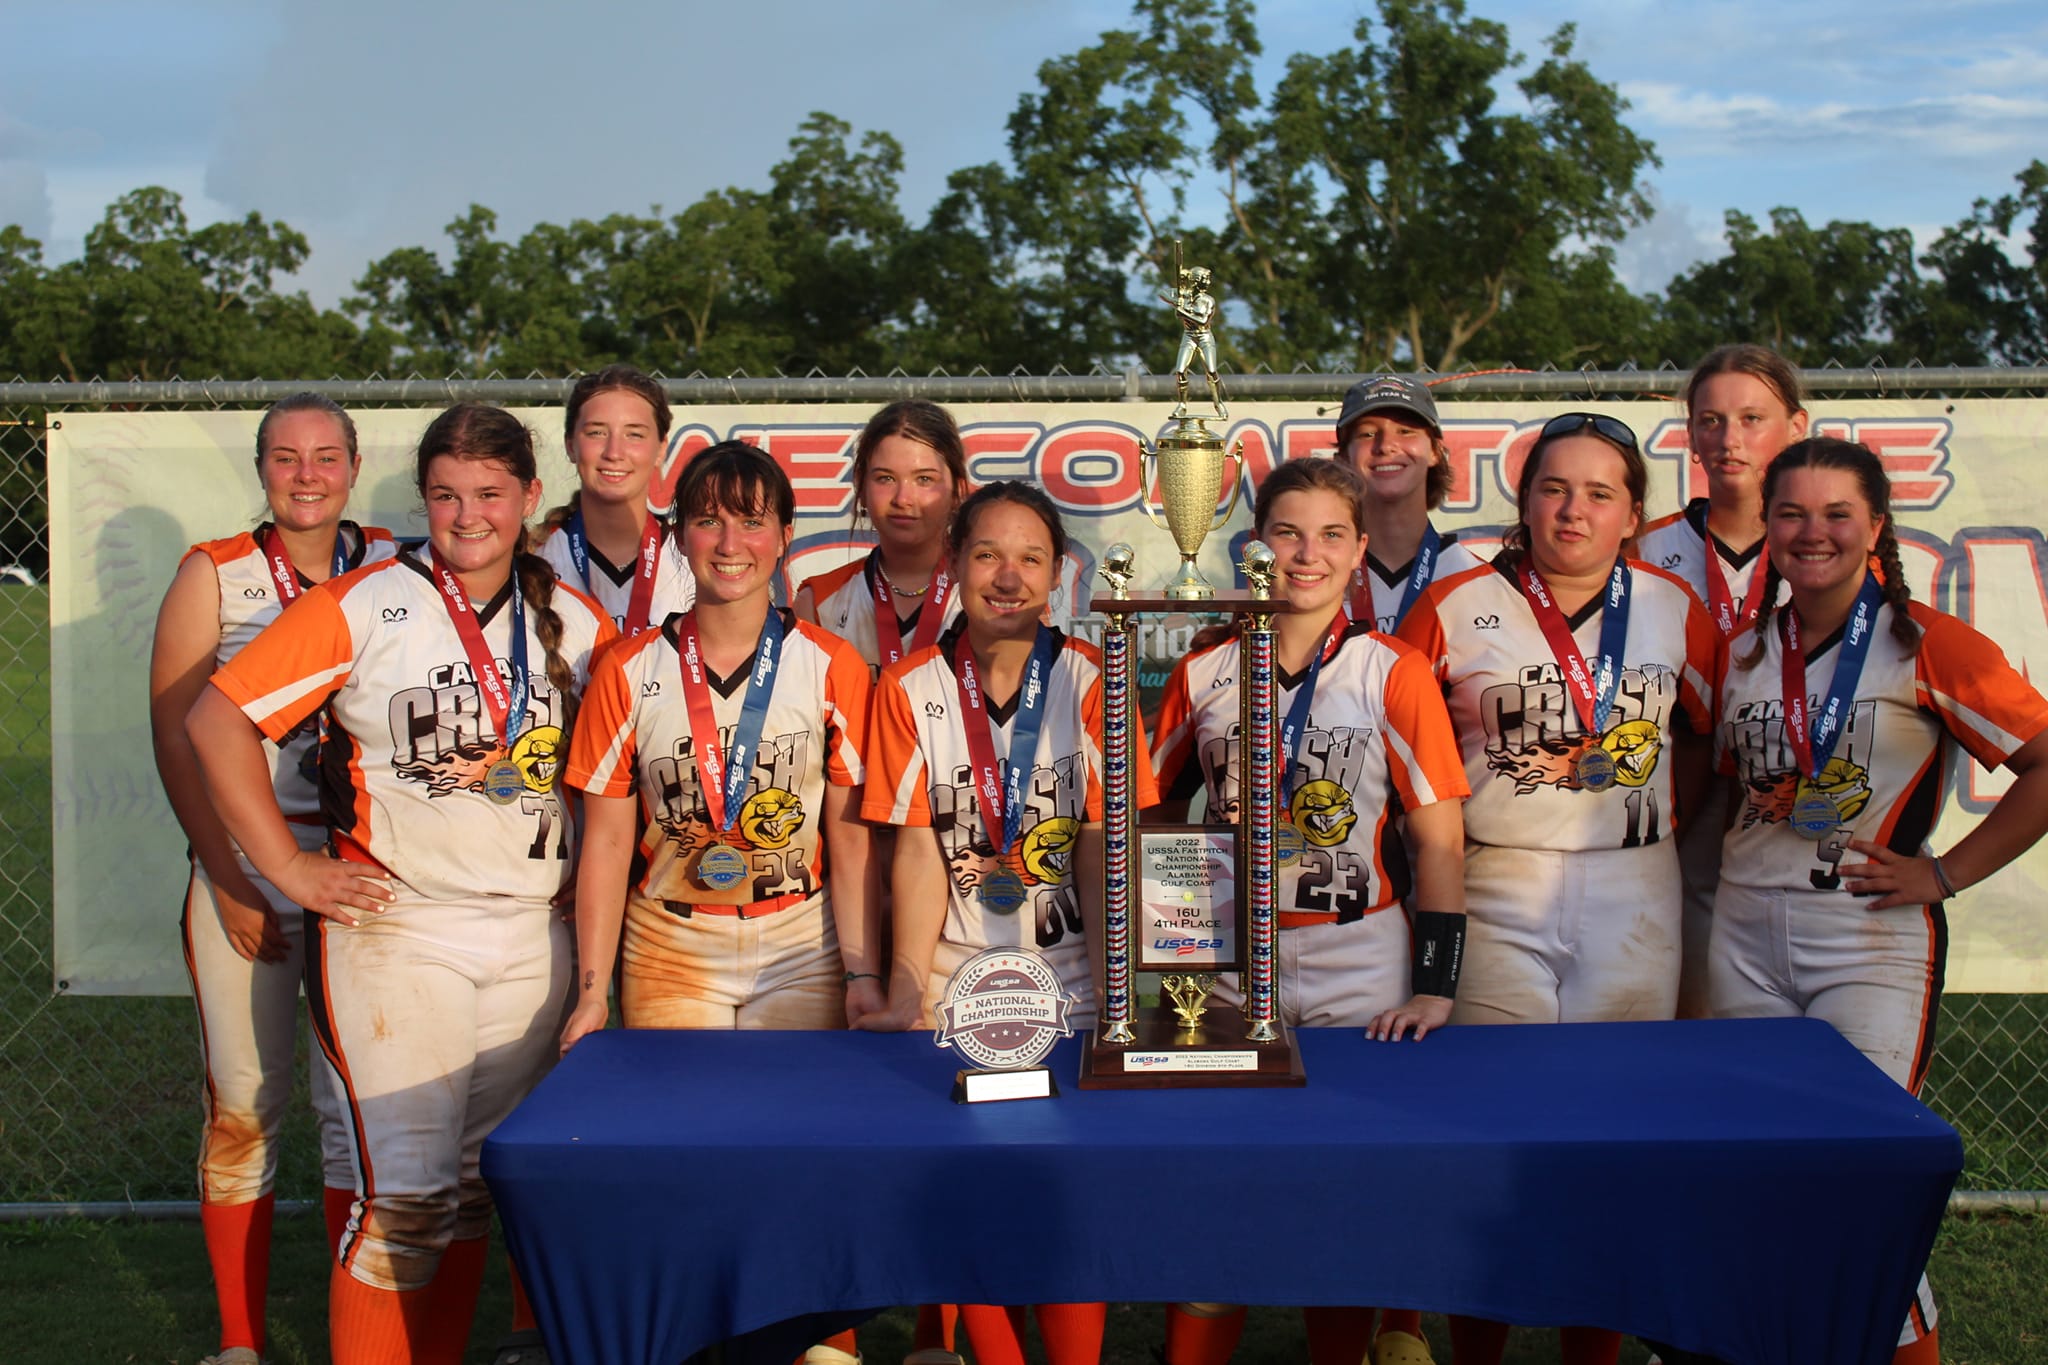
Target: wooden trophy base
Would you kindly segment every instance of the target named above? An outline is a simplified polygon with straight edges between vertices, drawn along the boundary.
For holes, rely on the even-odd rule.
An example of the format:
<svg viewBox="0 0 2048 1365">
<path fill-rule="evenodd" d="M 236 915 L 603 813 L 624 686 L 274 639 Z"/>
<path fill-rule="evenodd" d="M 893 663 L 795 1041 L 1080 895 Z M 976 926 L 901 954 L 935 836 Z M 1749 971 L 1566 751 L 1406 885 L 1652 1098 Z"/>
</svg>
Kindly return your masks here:
<svg viewBox="0 0 2048 1365">
<path fill-rule="evenodd" d="M 1290 1030 L 1281 1025 L 1279 1041 L 1257 1044 L 1245 1038 L 1247 1024 L 1235 1006 L 1211 1005 L 1196 1031 L 1183 1030 L 1170 1008 L 1139 1008 L 1134 1024 L 1136 1040 L 1127 1046 L 1103 1043 L 1100 1024 L 1089 1035 L 1078 1083 L 1082 1089 L 1299 1086 L 1306 1083 L 1302 1064 Z"/>
</svg>

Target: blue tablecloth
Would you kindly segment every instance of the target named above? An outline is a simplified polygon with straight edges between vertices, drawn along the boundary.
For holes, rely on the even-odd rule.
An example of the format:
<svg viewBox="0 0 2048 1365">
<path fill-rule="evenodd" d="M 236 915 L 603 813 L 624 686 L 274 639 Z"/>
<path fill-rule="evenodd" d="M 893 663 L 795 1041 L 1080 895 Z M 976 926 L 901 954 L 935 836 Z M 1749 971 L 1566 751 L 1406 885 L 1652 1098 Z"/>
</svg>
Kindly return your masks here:
<svg viewBox="0 0 2048 1365">
<path fill-rule="evenodd" d="M 727 1356 L 786 1365 L 820 1326 L 788 1319 L 927 1302 L 1202 1301 L 1399 1306 L 1466 1312 L 1524 1324 L 1604 1324 L 1750 1365 L 1887 1361 L 1963 1157 L 1958 1136 L 1816 1020 L 1447 1028 L 1421 1043 L 1371 1044 L 1355 1029 L 1303 1032 L 1304 1089 L 1078 1091 L 1074 1041 L 1052 1058 L 1064 1094 L 1042 1101 L 956 1106 L 948 1097 L 956 1060 L 921 1034 L 612 1031 L 587 1038 L 486 1143 L 482 1163 L 557 1362 L 671 1365 L 714 1341 L 753 1333 Z"/>
</svg>

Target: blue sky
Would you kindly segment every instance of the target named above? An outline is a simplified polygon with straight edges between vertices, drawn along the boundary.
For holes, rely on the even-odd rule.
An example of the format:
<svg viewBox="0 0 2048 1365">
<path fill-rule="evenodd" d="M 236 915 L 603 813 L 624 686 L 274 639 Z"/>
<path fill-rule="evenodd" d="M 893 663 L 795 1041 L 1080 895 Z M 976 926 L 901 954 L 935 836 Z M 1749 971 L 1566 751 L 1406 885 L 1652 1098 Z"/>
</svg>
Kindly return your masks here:
<svg viewBox="0 0 2048 1365">
<path fill-rule="evenodd" d="M 0 96 L 0 223 L 19 222 L 56 260 L 72 256 L 113 197 L 147 183 L 178 189 L 197 220 L 257 210 L 306 232 L 315 254 L 297 282 L 324 303 L 337 301 L 369 260 L 401 245 L 440 245 L 442 227 L 473 201 L 498 210 L 503 231 L 661 204 L 672 212 L 714 187 L 762 184 L 799 121 L 814 108 L 896 135 L 906 147 L 905 207 L 920 215 L 955 167 L 1002 157 L 1005 119 L 1045 58 L 1076 50 L 1129 12 L 1070 0 L 750 0 L 742 5 L 368 0 L 175 0 L 58 4 L 0 0 L 12 60 Z M 1622 247 L 1623 272 L 1638 288 L 1660 287 L 1684 265 L 1719 253 L 1723 211 L 1796 206 L 1811 220 L 1862 219 L 1930 234 L 1964 216 L 1975 197 L 2003 193 L 2030 158 L 2048 155 L 2048 5 L 1984 0 L 1931 5 L 1882 0 L 1591 1 L 1569 7 L 1518 0 L 1471 0 L 1471 12 L 1508 23 L 1520 51 L 1533 56 L 1559 22 L 1577 22 L 1579 56 L 1633 101 L 1632 126 L 1655 142 L 1664 166 L 1648 175 L 1660 212 Z M 1361 4 L 1268 0 L 1258 12 L 1268 84 L 1290 52 L 1331 50 L 1348 41 Z"/>
</svg>

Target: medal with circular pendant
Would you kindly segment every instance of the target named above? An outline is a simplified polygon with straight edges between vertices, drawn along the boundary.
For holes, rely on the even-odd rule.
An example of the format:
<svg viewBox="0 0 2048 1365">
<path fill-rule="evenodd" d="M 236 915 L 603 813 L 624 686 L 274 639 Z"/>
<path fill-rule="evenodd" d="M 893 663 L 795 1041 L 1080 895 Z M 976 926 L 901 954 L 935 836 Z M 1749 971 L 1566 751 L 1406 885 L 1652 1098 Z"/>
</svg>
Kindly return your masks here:
<svg viewBox="0 0 2048 1365">
<path fill-rule="evenodd" d="M 717 844 L 707 849 L 700 857 L 696 870 L 697 878 L 715 891 L 727 891 L 746 876 L 748 869 L 747 861 L 738 851 L 724 844 Z"/>
<path fill-rule="evenodd" d="M 1840 808 L 1832 798 L 1806 788 L 1794 801 L 1788 820 L 1793 831 L 1802 837 L 1811 840 L 1819 840 L 1842 825 L 1843 817 Z"/>
<path fill-rule="evenodd" d="M 999 867 L 984 879 L 979 894 L 980 903 L 993 913 L 1004 915 L 1015 914 L 1025 899 L 1025 887 L 1021 878 L 1007 868 Z"/>
<path fill-rule="evenodd" d="M 498 805 L 509 805 L 518 800 L 526 791 L 525 777 L 519 766 L 508 759 L 502 759 L 489 764 L 483 779 L 483 791 L 489 799 Z"/>
<path fill-rule="evenodd" d="M 1292 864 L 1301 857 L 1305 844 L 1305 840 L 1299 828 L 1289 821 L 1283 820 L 1276 824 L 1274 831 L 1275 862 L 1283 866 Z"/>
<path fill-rule="evenodd" d="M 1574 774 L 1581 788 L 1594 793 L 1603 792 L 1615 785 L 1618 773 L 1613 757 L 1602 747 L 1596 744 L 1581 751 L 1574 759 Z"/>
</svg>

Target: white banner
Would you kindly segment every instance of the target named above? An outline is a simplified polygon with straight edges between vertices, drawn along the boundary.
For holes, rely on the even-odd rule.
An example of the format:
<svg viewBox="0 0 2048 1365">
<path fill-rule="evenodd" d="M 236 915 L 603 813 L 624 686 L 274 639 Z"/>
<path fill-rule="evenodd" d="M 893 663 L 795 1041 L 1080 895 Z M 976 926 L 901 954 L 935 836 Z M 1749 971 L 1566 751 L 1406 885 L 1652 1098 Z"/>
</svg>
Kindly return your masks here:
<svg viewBox="0 0 2048 1365">
<path fill-rule="evenodd" d="M 187 990 L 175 929 L 187 874 L 182 841 L 154 773 L 147 710 L 147 663 L 157 606 L 187 545 L 253 526 L 264 512 L 252 465 L 256 412 L 53 414 L 49 432 L 56 979 L 77 993 L 170 994 Z M 1816 429 L 1869 443 L 1892 470 L 1903 554 L 1915 597 L 1958 615 L 1992 637 L 2024 671 L 2048 662 L 2048 571 L 2037 457 L 2048 431 L 2048 403 L 2014 400 L 1816 403 Z M 1137 547 L 1139 585 L 1163 583 L 1177 564 L 1172 544 L 1140 509 L 1140 446 L 1166 427 L 1168 404 L 1066 405 L 956 404 L 975 484 L 1015 477 L 1039 484 L 1065 512 L 1074 542 L 1054 610 L 1080 634 L 1099 639 L 1099 621 L 1084 614 L 1100 552 L 1121 539 Z M 665 501 L 684 460 L 715 439 L 755 441 L 780 460 L 796 487 L 798 523 L 786 574 L 792 585 L 865 549 L 852 531 L 851 441 L 872 410 L 841 405 L 732 406 L 680 409 L 657 501 Z M 2048 991 L 2048 848 L 2041 848 L 1951 905 L 1950 990 Z M 1476 549 L 1511 518 L 1513 481 L 1539 424 L 1563 404 L 1445 403 L 1442 413 L 1456 479 L 1438 525 L 1465 528 Z M 1228 435 L 1245 446 L 1240 499 L 1228 524 L 1204 545 L 1202 569 L 1226 586 L 1258 479 L 1279 460 L 1329 451 L 1333 413 L 1302 402 L 1236 405 Z M 351 515 L 410 537 L 425 532 L 410 451 L 432 412 L 370 409 L 356 414 L 364 460 Z M 1652 462 L 1650 516 L 1673 510 L 1702 487 L 1687 457 L 1681 412 L 1667 401 L 1596 405 L 1635 427 Z M 562 453 L 560 408 L 520 410 L 540 439 L 547 505 L 564 500 L 575 481 Z M 1149 697 L 1200 622 L 1184 617 L 1146 621 L 1140 642 Z M 1941 824 L 1937 848 L 1958 840 L 2007 783 L 1972 768 Z"/>
</svg>

